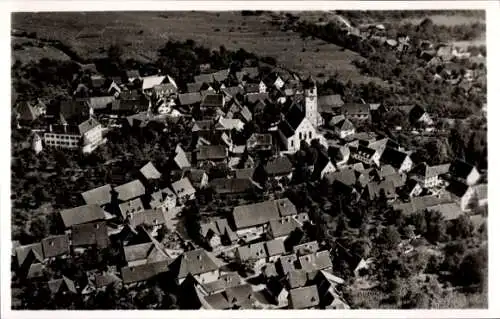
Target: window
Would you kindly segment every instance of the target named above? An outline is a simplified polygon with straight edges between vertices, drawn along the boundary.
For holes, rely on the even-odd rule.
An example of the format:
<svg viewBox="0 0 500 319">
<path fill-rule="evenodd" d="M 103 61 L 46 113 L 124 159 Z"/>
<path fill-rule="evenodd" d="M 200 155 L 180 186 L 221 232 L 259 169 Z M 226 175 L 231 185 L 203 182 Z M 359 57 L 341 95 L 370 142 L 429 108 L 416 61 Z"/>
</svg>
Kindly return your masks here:
<svg viewBox="0 0 500 319">
<path fill-rule="evenodd" d="M 294 141 L 293 140 L 289 141 L 292 143 L 290 143 L 291 147 L 294 147 Z"/>
<path fill-rule="evenodd" d="M 299 132 L 299 139 L 302 140 L 302 134 L 303 133 Z"/>
<path fill-rule="evenodd" d="M 309 135 L 309 139 L 313 138 L 312 137 L 312 132 L 310 130 Z"/>
</svg>

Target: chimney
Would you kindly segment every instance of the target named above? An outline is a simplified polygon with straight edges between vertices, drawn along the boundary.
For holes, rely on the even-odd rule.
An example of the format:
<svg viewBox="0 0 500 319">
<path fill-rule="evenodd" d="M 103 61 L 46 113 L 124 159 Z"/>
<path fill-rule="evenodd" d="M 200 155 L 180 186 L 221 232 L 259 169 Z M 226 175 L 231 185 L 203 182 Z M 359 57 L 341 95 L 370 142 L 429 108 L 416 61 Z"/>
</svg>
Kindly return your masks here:
<svg viewBox="0 0 500 319">
<path fill-rule="evenodd" d="M 63 123 L 64 133 L 67 133 L 67 125 L 69 125 L 65 122 Z"/>
<path fill-rule="evenodd" d="M 53 131 L 52 124 L 49 124 L 49 131 L 52 132 Z"/>
</svg>

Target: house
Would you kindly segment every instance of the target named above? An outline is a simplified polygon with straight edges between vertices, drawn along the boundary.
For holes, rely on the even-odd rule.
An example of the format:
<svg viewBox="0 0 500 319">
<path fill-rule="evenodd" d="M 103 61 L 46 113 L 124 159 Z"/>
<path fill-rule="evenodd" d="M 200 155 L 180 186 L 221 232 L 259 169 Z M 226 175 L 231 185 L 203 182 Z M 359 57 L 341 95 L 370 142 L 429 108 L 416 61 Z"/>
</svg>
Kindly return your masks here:
<svg viewBox="0 0 500 319">
<path fill-rule="evenodd" d="M 392 148 L 386 147 L 380 159 L 381 162 L 392 166 L 396 169 L 398 173 L 403 173 L 408 172 L 412 169 L 413 162 L 408 154 Z"/>
<path fill-rule="evenodd" d="M 45 258 L 50 258 L 63 256 L 69 254 L 70 250 L 69 239 L 67 235 L 55 235 L 47 237 L 41 240 L 41 244 L 43 249 L 43 254 Z"/>
<path fill-rule="evenodd" d="M 430 166 L 426 163 L 420 163 L 413 168 L 410 173 L 412 177 L 426 188 L 430 188 L 438 186 L 442 181 L 441 177 L 448 173 L 450 164 L 445 164 L 433 166 Z"/>
<path fill-rule="evenodd" d="M 198 163 L 210 162 L 215 163 L 223 163 L 227 162 L 228 154 L 228 149 L 223 145 L 203 145 L 199 147 L 197 155 L 197 159 Z"/>
<path fill-rule="evenodd" d="M 371 119 L 370 106 L 369 104 L 364 104 L 348 103 L 343 105 L 340 109 L 341 114 L 345 115 L 347 119 L 351 120 L 364 121 L 370 121 Z"/>
<path fill-rule="evenodd" d="M 159 179 L 161 178 L 161 174 L 156 168 L 152 162 L 150 161 L 140 169 L 140 173 L 143 175 L 146 180 L 152 180 Z"/>
<path fill-rule="evenodd" d="M 115 100 L 111 107 L 111 112 L 118 115 L 131 115 L 139 112 L 143 112 L 147 110 L 149 105 L 148 99 L 143 95 L 134 90 L 135 91 L 124 91 L 120 93 L 119 99 Z"/>
<path fill-rule="evenodd" d="M 226 118 L 231 119 L 231 118 L 238 119 L 245 123 L 247 123 L 251 121 L 253 117 L 252 113 L 251 112 L 246 105 L 244 106 L 243 106 L 235 99 L 230 100 L 227 105 L 228 106 L 228 110 L 226 114 Z"/>
<path fill-rule="evenodd" d="M 251 179 L 245 178 L 241 179 L 235 178 L 216 178 L 210 181 L 209 186 L 213 189 L 215 193 L 221 196 L 241 196 L 242 194 L 250 192 L 258 187 Z"/>
<path fill-rule="evenodd" d="M 165 260 L 163 261 L 143 264 L 132 266 L 126 266 L 121 268 L 121 276 L 125 285 L 130 286 L 136 285 L 140 283 L 144 282 L 154 277 L 159 274 L 164 273 L 169 271 L 168 267 L 172 260 Z"/>
<path fill-rule="evenodd" d="M 104 211 L 99 205 L 95 204 L 91 204 L 89 205 L 85 205 L 60 211 L 60 215 L 64 224 L 65 228 L 69 228 L 75 225 L 85 224 L 86 223 L 97 222 L 105 219 Z"/>
<path fill-rule="evenodd" d="M 153 209 L 157 208 L 159 209 L 163 208 L 167 210 L 168 211 L 172 210 L 176 205 L 177 203 L 177 198 L 175 194 L 170 188 L 166 187 L 166 188 L 151 194 L 151 196 L 150 207 Z"/>
<path fill-rule="evenodd" d="M 392 205 L 393 209 L 400 211 L 405 215 L 410 215 L 417 212 L 421 212 L 433 206 L 449 203 L 453 202 L 450 194 L 446 193 L 439 196 L 434 195 L 430 195 L 415 197 L 410 197 L 410 202 L 404 203 L 399 201 L 395 201 Z"/>
<path fill-rule="evenodd" d="M 336 134 L 341 138 L 343 139 L 348 136 L 351 135 L 355 134 L 355 127 L 351 121 L 347 119 L 340 121 L 334 125 L 334 129 Z"/>
<path fill-rule="evenodd" d="M 285 253 L 284 243 L 282 240 L 274 239 L 273 240 L 245 245 L 239 246 L 236 250 L 235 256 L 240 263 L 248 262 L 252 262 L 254 268 L 259 269 L 267 262 L 272 262 L 277 260 L 281 255 Z"/>
<path fill-rule="evenodd" d="M 320 301 L 318 291 L 317 286 L 314 285 L 292 289 L 289 292 L 289 309 L 310 309 L 318 305 Z"/>
<path fill-rule="evenodd" d="M 99 291 L 103 291 L 108 287 L 111 285 L 115 285 L 121 283 L 122 281 L 123 280 L 113 273 L 106 272 L 106 273 L 96 275 L 95 278 L 95 288 Z"/>
<path fill-rule="evenodd" d="M 177 166 L 179 169 L 183 169 L 191 167 L 191 165 L 190 160 L 180 144 L 178 144 L 175 149 L 175 154 L 174 161 Z"/>
<path fill-rule="evenodd" d="M 161 84 L 153 86 L 153 96 L 158 99 L 168 98 L 169 97 L 173 95 L 177 94 L 177 87 L 171 83 L 163 83 L 165 84 Z"/>
<path fill-rule="evenodd" d="M 229 132 L 233 130 L 239 131 L 243 130 L 244 124 L 241 120 L 237 119 L 229 119 L 222 117 L 220 117 L 214 126 L 214 129 L 220 131 L 225 131 Z"/>
<path fill-rule="evenodd" d="M 208 176 L 205 170 L 201 169 L 190 169 L 185 171 L 183 177 L 188 177 L 192 184 L 195 188 L 202 189 L 208 186 Z M 240 177 L 235 177 L 238 178 Z"/>
<path fill-rule="evenodd" d="M 293 246 L 293 253 L 299 256 L 307 255 L 318 252 L 319 250 L 319 245 L 317 241 L 310 241 L 312 242 L 308 242 L 301 244 Z"/>
<path fill-rule="evenodd" d="M 314 273 L 321 270 L 327 270 L 331 271 L 333 265 L 331 260 L 329 251 L 326 250 L 322 251 L 316 252 L 309 254 L 303 255 L 298 257 L 299 261 L 300 269 L 305 271 L 309 273 Z"/>
<path fill-rule="evenodd" d="M 164 227 L 166 223 L 165 216 L 161 209 L 147 209 L 149 210 L 144 210 L 131 215 L 128 220 L 129 223 L 132 228 L 135 229 L 139 226 L 145 226 L 147 230 L 148 230 L 150 234 L 156 234 L 159 229 Z"/>
<path fill-rule="evenodd" d="M 100 206 L 107 205 L 105 204 L 111 203 L 112 199 L 112 194 L 113 190 L 110 184 L 106 184 L 106 185 L 101 186 L 85 192 L 81 194 L 86 204 L 89 205 L 96 204 Z"/>
<path fill-rule="evenodd" d="M 397 196 L 395 187 L 393 182 L 384 180 L 385 181 L 379 182 L 369 182 L 366 187 L 365 189 L 365 193 L 371 201 L 379 197 L 382 193 L 384 194 L 386 199 L 388 200 L 392 200 L 396 198 Z"/>
<path fill-rule="evenodd" d="M 367 165 L 375 165 L 379 166 L 380 164 L 380 159 L 381 155 L 378 151 L 368 147 L 361 145 L 360 145 L 356 148 L 351 148 L 350 150 L 351 158 L 355 160 L 357 160 Z"/>
<path fill-rule="evenodd" d="M 273 147 L 272 135 L 268 133 L 253 133 L 248 139 L 246 145 L 248 151 L 251 152 L 270 151 L 274 148 Z"/>
<path fill-rule="evenodd" d="M 202 292 L 205 296 L 220 293 L 225 291 L 230 288 L 237 287 L 243 284 L 242 279 L 237 272 L 230 272 L 222 274 L 218 280 L 202 284 L 200 288 Z"/>
<path fill-rule="evenodd" d="M 196 191 L 188 178 L 185 177 L 173 183 L 172 184 L 172 188 L 175 193 L 180 204 L 184 204 L 186 201 L 194 199 Z"/>
<path fill-rule="evenodd" d="M 460 160 L 456 160 L 452 162 L 449 168 L 449 174 L 450 178 L 454 180 L 468 185 L 472 185 L 476 184 L 479 180 L 481 176 L 477 169 L 472 165 Z"/>
<path fill-rule="evenodd" d="M 19 120 L 22 124 L 24 122 L 29 123 L 35 120 L 46 111 L 46 106 L 40 100 L 38 104 L 33 104 L 27 101 L 22 101 L 16 108 L 18 122 Z"/>
<path fill-rule="evenodd" d="M 71 244 L 73 248 L 79 248 L 91 246 L 95 246 L 100 249 L 105 248 L 110 244 L 106 222 L 102 221 L 95 221 L 82 224 L 75 224 L 71 226 Z"/>
<path fill-rule="evenodd" d="M 201 94 L 198 92 L 192 92 L 188 93 L 184 93 L 178 94 L 178 104 L 182 106 L 193 106 L 200 103 L 202 98 Z"/>
<path fill-rule="evenodd" d="M 124 219 L 128 218 L 137 213 L 143 212 L 145 210 L 143 206 L 142 202 L 140 198 L 137 198 L 132 200 L 119 204 L 119 209 L 121 214 L 123 218 Z"/>
<path fill-rule="evenodd" d="M 273 87 L 279 90 L 284 86 L 285 82 L 286 81 L 279 76 L 281 75 L 276 72 L 272 72 L 274 73 L 268 74 L 270 75 L 263 80 L 263 81 L 268 89 L 269 88 Z"/>
<path fill-rule="evenodd" d="M 135 180 L 121 185 L 114 188 L 114 192 L 118 193 L 117 194 L 117 199 L 121 202 L 125 202 L 135 198 L 140 197 L 144 195 L 146 191 L 144 186 L 139 180 Z"/>
<path fill-rule="evenodd" d="M 208 223 L 200 224 L 200 234 L 203 239 L 207 242 L 212 249 L 216 248 L 221 245 L 228 245 L 237 242 L 238 238 L 235 232 L 230 228 L 228 223 L 226 219 L 219 218 L 221 219 L 215 219 Z"/>
<path fill-rule="evenodd" d="M 451 181 L 447 187 L 446 186 L 446 190 L 451 196 L 452 200 L 459 204 L 461 211 L 469 211 L 473 202 L 474 192 L 474 188 L 469 185 L 462 183 L 458 181 Z"/>
<path fill-rule="evenodd" d="M 192 275 L 196 280 L 202 284 L 215 281 L 219 278 L 219 265 L 215 257 L 203 249 L 194 249 L 196 250 L 186 251 L 178 257 L 168 266 L 171 273 L 179 285 L 185 280 L 188 275 Z"/>
<path fill-rule="evenodd" d="M 407 183 L 405 187 L 407 196 L 410 197 L 415 197 L 419 196 L 422 192 L 423 190 L 420 184 L 417 180 L 413 179 L 410 179 Z"/>
<path fill-rule="evenodd" d="M 337 146 L 333 146 L 329 147 L 329 151 L 330 157 L 333 161 L 334 165 L 339 168 L 345 167 L 347 164 L 349 160 L 350 156 L 350 148 L 344 145 L 340 146 L 341 145 Z"/>
<path fill-rule="evenodd" d="M 288 198 L 283 199 L 268 201 L 247 205 L 237 206 L 233 208 L 232 218 L 239 237 L 251 238 L 265 233 L 266 224 L 270 221 L 279 219 L 282 217 L 297 215 L 296 207 L 292 204 Z"/>
<path fill-rule="evenodd" d="M 91 97 L 86 100 L 87 106 L 88 104 L 90 114 L 94 114 L 100 111 L 112 109 L 112 105 L 115 101 L 115 97 L 113 96 L 101 96 L 99 97 Z"/>
<path fill-rule="evenodd" d="M 409 117 L 409 122 L 413 124 L 418 123 L 420 123 L 425 126 L 431 126 L 435 123 L 434 122 L 430 116 L 422 106 L 418 105 L 415 105 L 411 110 L 408 115 Z"/>
<path fill-rule="evenodd" d="M 69 125 L 64 121 L 62 126 L 49 126 L 49 131 L 44 133 L 44 144 L 47 146 L 66 149 L 81 149 L 83 153 L 90 153 L 107 140 L 103 138 L 103 129 L 101 124 L 93 118 L 87 120 L 82 122 L 77 126 Z"/>
<path fill-rule="evenodd" d="M 141 78 L 140 74 L 138 70 L 128 70 L 124 73 L 126 73 L 126 76 L 129 82 L 132 82 L 137 79 L 141 79 Z"/>
<path fill-rule="evenodd" d="M 284 240 L 291 233 L 297 229 L 301 229 L 301 224 L 296 219 L 288 217 L 269 221 L 268 230 L 269 237 L 275 239 L 279 239 Z"/>
<path fill-rule="evenodd" d="M 63 278 L 50 280 L 47 284 L 48 287 L 52 295 L 57 295 L 62 294 L 64 295 L 68 293 L 77 294 L 78 292 L 76 286 L 75 281 L 72 280 L 65 276 L 61 276 Z"/>
<path fill-rule="evenodd" d="M 148 91 L 152 90 L 153 88 L 154 87 L 159 85 L 162 84 L 167 77 L 166 76 L 158 75 L 155 75 L 151 76 L 147 76 L 142 78 L 142 90 L 147 92 Z"/>
<path fill-rule="evenodd" d="M 337 110 L 344 105 L 344 101 L 342 100 L 341 95 L 336 94 L 338 95 L 333 95 L 319 96 L 318 99 L 318 111 L 321 113 L 325 113 L 332 114 L 337 113 Z"/>
<path fill-rule="evenodd" d="M 21 246 L 15 248 L 15 254 L 19 268 L 28 270 L 32 264 L 37 263 L 43 263 L 45 258 L 43 251 L 42 243 L 34 243 L 30 244 Z"/>
<path fill-rule="evenodd" d="M 292 178 L 292 174 L 294 169 L 293 165 L 287 156 L 279 156 L 267 162 L 264 167 L 264 170 L 268 177 L 273 178 L 279 180 L 285 177 L 289 180 Z"/>
<path fill-rule="evenodd" d="M 123 249 L 123 255 L 128 267 L 132 267 L 149 263 L 153 263 L 161 261 L 171 261 L 166 253 L 161 251 L 161 247 L 159 247 L 152 242 L 146 242 L 146 243 L 124 246 Z"/>
<path fill-rule="evenodd" d="M 224 95 L 222 94 L 208 93 L 203 97 L 200 107 L 208 109 L 209 108 L 220 108 L 220 109 L 224 108 L 225 102 Z"/>
<path fill-rule="evenodd" d="M 254 294 L 252 290 L 252 286 L 248 284 L 243 284 L 238 286 L 234 287 L 227 288 L 225 291 L 204 297 L 204 303 L 207 303 L 206 309 L 217 309 L 221 310 L 226 309 L 252 309 L 255 302 Z"/>
<path fill-rule="evenodd" d="M 334 173 L 337 170 L 330 160 L 328 154 L 322 151 L 319 151 L 318 154 L 317 158 L 314 164 L 313 170 L 311 178 L 314 180 L 315 179 L 322 179 L 324 178 L 326 174 Z"/>
</svg>

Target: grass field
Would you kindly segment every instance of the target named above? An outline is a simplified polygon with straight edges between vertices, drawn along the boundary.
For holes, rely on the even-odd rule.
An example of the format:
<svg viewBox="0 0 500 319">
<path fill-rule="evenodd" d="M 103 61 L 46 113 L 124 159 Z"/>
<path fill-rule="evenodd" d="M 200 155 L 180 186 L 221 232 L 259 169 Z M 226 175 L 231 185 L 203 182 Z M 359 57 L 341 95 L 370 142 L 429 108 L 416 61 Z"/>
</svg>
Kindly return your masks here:
<svg viewBox="0 0 500 319">
<path fill-rule="evenodd" d="M 191 39 L 210 48 L 217 48 L 222 45 L 229 49 L 244 49 L 262 56 L 274 56 L 278 62 L 302 75 L 312 74 L 316 76 L 321 73 L 331 76 L 337 71 L 342 79 L 351 80 L 356 83 L 372 80 L 380 82 L 378 78 L 371 78 L 361 75 L 352 64 L 352 60 L 360 58 L 358 54 L 320 40 L 303 40 L 297 33 L 280 31 L 280 26 L 271 24 L 273 14 L 265 13 L 260 16 L 243 16 L 238 12 L 103 12 L 97 13 L 21 13 L 13 15 L 13 28 L 21 31 L 36 32 L 38 38 L 59 40 L 71 46 L 83 57 L 98 57 L 104 55 L 108 46 L 114 43 L 121 45 L 125 52 L 125 58 L 130 57 L 146 61 L 156 59 L 156 50 L 169 40 L 182 40 Z"/>
<path fill-rule="evenodd" d="M 486 19 L 474 16 L 452 15 L 432 15 L 427 17 L 433 21 L 433 23 L 437 25 L 452 26 L 464 24 L 485 23 L 485 20 Z M 427 16 L 423 16 L 422 18 L 418 18 L 404 19 L 400 22 L 405 23 L 409 23 L 418 24 L 422 22 Z"/>
</svg>

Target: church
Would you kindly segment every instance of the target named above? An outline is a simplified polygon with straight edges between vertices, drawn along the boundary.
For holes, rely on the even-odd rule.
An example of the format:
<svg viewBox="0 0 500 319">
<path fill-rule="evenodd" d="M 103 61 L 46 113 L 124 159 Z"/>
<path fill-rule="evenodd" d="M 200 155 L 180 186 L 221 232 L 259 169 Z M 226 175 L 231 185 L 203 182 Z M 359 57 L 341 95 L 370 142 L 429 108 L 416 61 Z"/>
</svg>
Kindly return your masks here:
<svg viewBox="0 0 500 319">
<path fill-rule="evenodd" d="M 303 84 L 303 94 L 292 97 L 285 103 L 285 110 L 283 118 L 278 126 L 278 134 L 284 146 L 284 153 L 294 153 L 300 149 L 300 145 L 303 140 L 310 144 L 312 140 L 319 139 L 320 143 L 326 145 L 326 141 L 322 135 L 318 133 L 316 129 L 323 124 L 323 120 L 318 111 L 318 99 L 316 81 L 310 76 Z"/>
</svg>

